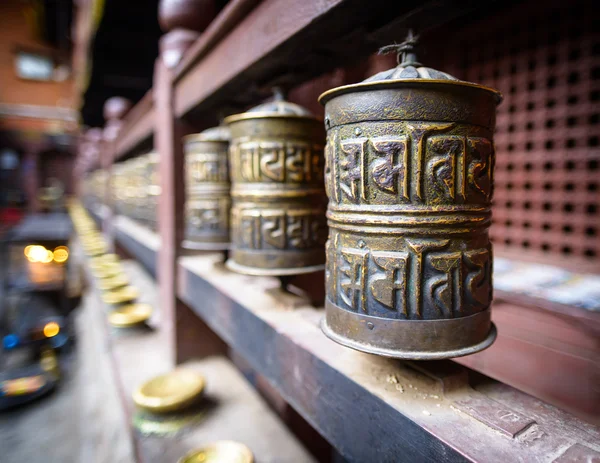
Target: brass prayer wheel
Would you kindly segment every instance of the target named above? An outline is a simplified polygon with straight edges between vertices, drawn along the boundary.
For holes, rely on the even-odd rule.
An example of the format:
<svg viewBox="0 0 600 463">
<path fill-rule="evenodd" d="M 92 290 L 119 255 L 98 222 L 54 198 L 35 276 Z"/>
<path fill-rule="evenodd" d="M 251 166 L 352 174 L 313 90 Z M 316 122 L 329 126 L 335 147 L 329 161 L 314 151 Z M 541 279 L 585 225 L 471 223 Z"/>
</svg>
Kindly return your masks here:
<svg viewBox="0 0 600 463">
<path fill-rule="evenodd" d="M 338 343 L 362 351 L 390 357 L 409 359 L 440 359 L 467 355 L 489 347 L 497 334 L 490 317 L 492 294 L 492 249 L 488 234 L 493 186 L 495 110 L 502 97 L 496 90 L 456 79 L 450 75 L 422 66 L 411 51 L 416 40 L 410 36 L 403 44 L 394 46 L 399 53 L 399 64 L 396 68 L 379 73 L 361 83 L 334 88 L 321 95 L 319 101 L 324 104 L 327 133 L 325 178 L 329 204 L 327 214 L 330 232 L 327 244 L 326 297 L 326 316 L 322 326 L 324 333 Z"/>
<path fill-rule="evenodd" d="M 325 210 L 323 175 L 323 156 L 324 134 L 322 123 L 305 109 L 295 104 L 283 100 L 282 95 L 277 95 L 273 101 L 258 106 L 244 113 L 231 116 L 225 119 L 231 130 L 230 156 L 233 200 L 231 216 L 232 247 L 227 265 L 231 270 L 244 274 L 281 276 L 312 272 L 323 269 L 325 258 L 323 247 L 326 237 Z"/>
<path fill-rule="evenodd" d="M 199 133 L 184 137 L 186 186 L 186 222 L 184 248 L 199 250 L 225 250 L 229 248 L 230 239 L 229 235 L 230 211 L 231 205 L 228 154 L 230 131 L 226 126 L 218 126 Z"/>
</svg>

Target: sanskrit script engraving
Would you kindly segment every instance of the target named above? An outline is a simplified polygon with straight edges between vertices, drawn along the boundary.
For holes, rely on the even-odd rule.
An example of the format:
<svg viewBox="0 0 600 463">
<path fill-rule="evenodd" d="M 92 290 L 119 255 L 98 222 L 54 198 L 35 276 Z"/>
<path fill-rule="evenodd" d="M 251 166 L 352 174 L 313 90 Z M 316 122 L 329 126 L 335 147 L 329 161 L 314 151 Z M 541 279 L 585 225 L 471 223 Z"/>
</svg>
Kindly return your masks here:
<svg viewBox="0 0 600 463">
<path fill-rule="evenodd" d="M 466 203 L 488 203 L 491 198 L 493 145 L 489 139 L 448 133 L 456 124 L 415 123 L 406 125 L 406 132 L 395 136 L 348 138 L 337 141 L 337 131 L 330 131 L 327 147 L 327 165 L 326 180 L 328 196 L 336 203 L 389 203 L 461 204 Z"/>
<path fill-rule="evenodd" d="M 322 183 L 323 171 L 323 146 L 297 141 L 248 141 L 231 145 L 232 170 L 235 181 L 246 182 L 279 182 L 302 183 Z"/>
<path fill-rule="evenodd" d="M 188 178 L 188 184 L 191 188 L 195 184 L 202 182 L 221 182 L 225 183 L 229 182 L 229 178 L 226 153 L 204 154 L 188 154 L 186 158 Z"/>
<path fill-rule="evenodd" d="M 327 277 L 328 293 L 335 298 L 334 302 L 344 308 L 361 313 L 392 318 L 425 319 L 453 318 L 469 315 L 487 308 L 491 299 L 489 280 L 491 268 L 490 250 L 486 248 L 463 251 L 452 251 L 451 240 L 406 238 L 404 251 L 379 251 L 369 249 L 361 239 L 355 247 L 340 246 L 338 235 L 334 234 L 327 244 L 328 262 Z"/>
<path fill-rule="evenodd" d="M 228 230 L 228 222 L 230 202 L 228 198 L 224 198 L 219 200 L 189 200 L 186 204 L 186 224 L 193 229 L 199 231 L 209 231 Z"/>
<path fill-rule="evenodd" d="M 322 246 L 325 241 L 327 230 L 322 211 L 318 210 L 299 210 L 295 211 L 271 210 L 232 210 L 232 218 L 234 225 L 233 229 L 236 230 L 235 242 L 238 247 L 249 249 L 292 249 L 299 250 Z"/>
</svg>

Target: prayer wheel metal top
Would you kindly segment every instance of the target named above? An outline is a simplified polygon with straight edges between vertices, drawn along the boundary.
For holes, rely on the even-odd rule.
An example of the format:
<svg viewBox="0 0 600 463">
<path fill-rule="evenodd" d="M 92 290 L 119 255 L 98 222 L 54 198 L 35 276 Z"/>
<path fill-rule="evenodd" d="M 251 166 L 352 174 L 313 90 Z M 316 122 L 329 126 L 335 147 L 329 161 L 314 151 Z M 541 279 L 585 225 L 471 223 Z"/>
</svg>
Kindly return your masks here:
<svg viewBox="0 0 600 463">
<path fill-rule="evenodd" d="M 322 326 L 324 333 L 338 343 L 362 351 L 390 357 L 410 359 L 437 359 L 463 356 L 485 349 L 495 341 L 496 331 L 489 316 L 492 293 L 492 250 L 488 234 L 493 186 L 495 110 L 502 96 L 495 90 L 461 80 L 418 64 L 412 50 L 415 40 L 410 34 L 408 40 L 395 48 L 399 53 L 399 65 L 394 69 L 382 72 L 361 83 L 334 88 L 321 95 L 319 101 L 324 104 L 327 133 L 326 160 L 326 187 L 329 203 L 327 215 L 330 232 L 327 247 L 326 316 Z"/>
<path fill-rule="evenodd" d="M 187 197 L 186 202 L 186 229 L 183 247 L 187 249 L 204 250 L 228 250 L 230 241 L 229 230 L 231 201 L 228 156 L 228 148 L 231 135 L 229 129 L 225 126 L 218 126 L 199 133 L 186 136 L 184 140 Z"/>
<path fill-rule="evenodd" d="M 326 238 L 325 201 L 323 178 L 323 158 L 324 134 L 322 123 L 305 109 L 295 104 L 286 101 L 277 93 L 273 101 L 260 105 L 245 113 L 230 116 L 224 120 L 231 130 L 232 138 L 230 149 L 230 157 L 232 184 L 232 246 L 227 266 L 234 271 L 246 274 L 280 276 L 308 273 L 323 269 L 325 258 L 323 247 Z"/>
</svg>

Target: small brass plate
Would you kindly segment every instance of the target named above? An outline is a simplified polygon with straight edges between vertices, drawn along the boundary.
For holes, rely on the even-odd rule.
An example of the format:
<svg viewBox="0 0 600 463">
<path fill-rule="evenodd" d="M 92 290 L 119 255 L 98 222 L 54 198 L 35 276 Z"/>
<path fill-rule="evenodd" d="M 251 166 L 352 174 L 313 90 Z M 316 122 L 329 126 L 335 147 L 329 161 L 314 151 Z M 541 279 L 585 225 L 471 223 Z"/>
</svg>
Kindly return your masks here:
<svg viewBox="0 0 600 463">
<path fill-rule="evenodd" d="M 107 250 L 107 246 L 105 245 L 100 245 L 98 246 L 93 247 L 85 249 L 84 249 L 87 254 L 91 256 L 98 256 L 105 253 Z"/>
<path fill-rule="evenodd" d="M 94 239 L 86 240 L 84 241 L 83 246 L 85 248 L 90 248 L 100 246 L 105 246 L 106 244 L 105 240 L 102 238 L 92 238 Z"/>
<path fill-rule="evenodd" d="M 113 277 L 101 279 L 97 284 L 98 288 L 102 291 L 112 291 L 127 285 L 129 281 L 126 275 L 120 274 Z"/>
<path fill-rule="evenodd" d="M 135 287 L 131 286 L 125 286 L 123 288 L 103 293 L 102 298 L 105 303 L 113 305 L 116 304 L 121 304 L 131 302 L 139 297 L 139 292 Z"/>
<path fill-rule="evenodd" d="M 111 325 L 115 327 L 122 328 L 132 327 L 145 322 L 151 317 L 153 309 L 151 305 L 143 303 L 134 303 L 126 305 L 117 308 L 108 315 L 108 320 Z"/>
<path fill-rule="evenodd" d="M 94 258 L 90 260 L 89 264 L 88 264 L 90 269 L 95 272 L 100 270 L 104 268 L 104 264 L 103 260 L 99 257 L 98 258 Z"/>
<path fill-rule="evenodd" d="M 189 453 L 180 459 L 177 463 L 254 463 L 254 458 L 252 452 L 247 446 L 239 442 L 223 440 L 212 443 L 203 448 L 194 450 Z"/>
<path fill-rule="evenodd" d="M 105 268 L 101 268 L 93 273 L 95 277 L 99 279 L 103 279 L 114 278 L 118 276 L 124 276 L 124 272 L 120 269 L 114 268 L 109 269 Z"/>
<path fill-rule="evenodd" d="M 106 263 L 119 263 L 120 260 L 118 255 L 113 253 L 109 253 L 102 256 L 103 261 Z"/>
<path fill-rule="evenodd" d="M 170 373 L 158 376 L 148 381 L 139 387 L 133 394 L 133 401 L 140 408 L 155 413 L 166 413 L 184 409 L 188 407 L 200 397 L 205 387 L 205 380 L 203 376 L 193 371 L 184 369 L 176 369 Z"/>
<path fill-rule="evenodd" d="M 108 271 L 121 272 L 122 274 L 123 270 L 123 269 L 122 265 L 118 262 L 103 262 L 102 265 L 103 269 L 107 270 Z"/>
</svg>

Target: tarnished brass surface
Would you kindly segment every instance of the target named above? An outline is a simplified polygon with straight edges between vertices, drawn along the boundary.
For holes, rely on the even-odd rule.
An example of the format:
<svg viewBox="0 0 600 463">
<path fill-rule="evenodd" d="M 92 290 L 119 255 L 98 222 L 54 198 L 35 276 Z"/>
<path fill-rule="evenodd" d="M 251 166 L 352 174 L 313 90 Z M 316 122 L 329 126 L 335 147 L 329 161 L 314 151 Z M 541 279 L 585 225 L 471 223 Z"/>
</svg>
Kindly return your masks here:
<svg viewBox="0 0 600 463">
<path fill-rule="evenodd" d="M 321 95 L 320 100 L 325 106 L 327 134 L 326 161 L 326 186 L 329 203 L 327 215 L 330 231 L 327 250 L 325 334 L 340 343 L 364 351 L 392 357 L 420 359 L 452 357 L 469 354 L 489 346 L 495 338 L 489 312 L 492 295 L 492 250 L 488 235 L 493 181 L 495 108 L 502 98 L 495 90 L 456 80 L 449 75 L 420 66 L 404 43 L 404 61 L 395 69 L 383 72 L 362 83 L 333 89 Z"/>
<path fill-rule="evenodd" d="M 115 308 L 108 316 L 108 321 L 113 326 L 121 328 L 126 328 L 138 325 L 145 322 L 151 317 L 153 309 L 151 305 L 143 303 L 135 303 L 126 305 Z"/>
<path fill-rule="evenodd" d="M 205 380 L 203 376 L 193 371 L 181 368 L 166 374 L 155 377 L 143 384 L 134 391 L 133 398 L 134 403 L 140 408 L 155 413 L 166 413 L 184 409 L 188 407 L 200 398 L 205 386 Z"/>
<path fill-rule="evenodd" d="M 230 269 L 245 274 L 278 276 L 312 272 L 323 268 L 325 258 L 323 250 L 326 234 L 323 176 L 323 150 L 324 134 L 321 122 L 301 107 L 277 98 L 272 102 L 261 105 L 247 112 L 224 119 L 231 129 L 232 138 L 230 153 L 233 204 L 231 215 L 232 249 L 227 264 Z"/>
<path fill-rule="evenodd" d="M 230 136 L 229 128 L 220 125 L 202 132 L 184 137 L 185 164 L 186 174 L 186 227 L 183 247 L 187 249 L 208 250 L 224 250 L 229 248 L 229 230 L 231 201 L 228 159 L 228 151 Z"/>
<path fill-rule="evenodd" d="M 177 463 L 254 463 L 254 458 L 252 452 L 247 446 L 241 443 L 233 441 L 217 441 L 202 448 L 194 450 L 189 453 L 180 459 Z"/>
</svg>

